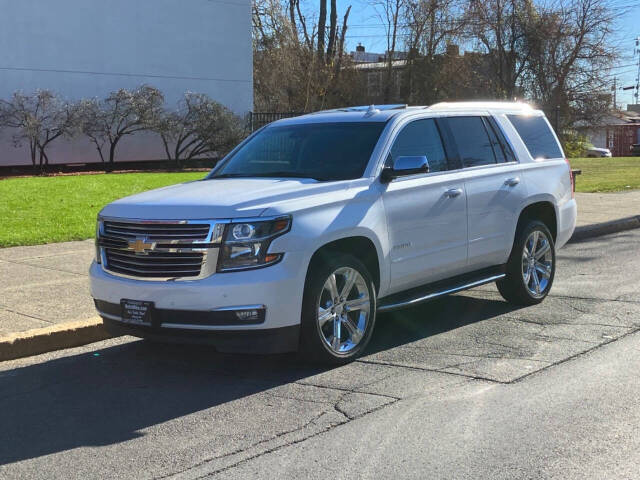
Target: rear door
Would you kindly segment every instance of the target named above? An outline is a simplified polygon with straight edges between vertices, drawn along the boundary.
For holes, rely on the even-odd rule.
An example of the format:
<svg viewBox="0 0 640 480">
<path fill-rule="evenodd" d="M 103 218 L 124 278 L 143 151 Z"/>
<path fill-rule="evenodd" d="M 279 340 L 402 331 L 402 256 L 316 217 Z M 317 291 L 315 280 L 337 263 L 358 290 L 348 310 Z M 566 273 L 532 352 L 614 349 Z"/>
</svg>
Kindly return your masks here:
<svg viewBox="0 0 640 480">
<path fill-rule="evenodd" d="M 511 250 L 515 226 L 526 191 L 518 163 L 500 128 L 491 116 L 472 115 L 450 117 L 446 119 L 447 129 L 461 164 L 467 198 L 468 248 L 468 265 L 470 271 L 505 263 Z"/>
<path fill-rule="evenodd" d="M 448 162 L 437 123 L 432 117 L 412 121 L 404 126 L 395 139 L 388 159 L 389 163 L 399 156 L 426 156 L 430 167 L 430 173 L 397 178 L 386 185 L 383 198 L 387 219 L 388 234 L 391 247 L 390 257 L 391 293 L 445 278 L 465 271 L 467 259 L 467 244 L 466 195 L 463 181 L 458 176 L 460 172 Z"/>
</svg>

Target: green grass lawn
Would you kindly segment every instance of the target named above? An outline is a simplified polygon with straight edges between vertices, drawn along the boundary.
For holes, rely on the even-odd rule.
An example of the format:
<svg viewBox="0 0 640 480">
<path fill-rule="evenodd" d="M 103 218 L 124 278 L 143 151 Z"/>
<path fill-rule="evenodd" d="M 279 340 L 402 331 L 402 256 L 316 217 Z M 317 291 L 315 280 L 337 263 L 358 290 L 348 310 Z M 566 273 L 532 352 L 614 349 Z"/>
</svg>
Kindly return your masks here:
<svg viewBox="0 0 640 480">
<path fill-rule="evenodd" d="M 85 239 L 93 237 L 95 233 L 95 221 L 97 214 L 107 203 L 124 196 L 167 185 L 179 183 L 204 177 L 207 172 L 190 172 L 186 173 L 134 173 L 18 178 L 0 180 L 0 247 L 23 245 L 29 245 Z"/>
<path fill-rule="evenodd" d="M 205 171 L 184 173 L 132 173 L 20 178 L 0 180 L 0 247 L 38 244 L 86 239 L 94 236 L 96 215 L 104 205 L 116 199 L 132 194 L 159 187 L 205 177 Z M 571 159 L 572 168 L 582 169 L 582 175 L 577 177 L 577 192 L 608 192 L 640 189 L 640 157 L 621 157 L 623 158 Z"/>
<path fill-rule="evenodd" d="M 615 157 L 613 158 L 572 158 L 570 161 L 572 168 L 582 170 L 582 174 L 577 177 L 576 182 L 576 192 L 612 192 L 636 189 L 640 189 L 640 157 Z"/>
</svg>

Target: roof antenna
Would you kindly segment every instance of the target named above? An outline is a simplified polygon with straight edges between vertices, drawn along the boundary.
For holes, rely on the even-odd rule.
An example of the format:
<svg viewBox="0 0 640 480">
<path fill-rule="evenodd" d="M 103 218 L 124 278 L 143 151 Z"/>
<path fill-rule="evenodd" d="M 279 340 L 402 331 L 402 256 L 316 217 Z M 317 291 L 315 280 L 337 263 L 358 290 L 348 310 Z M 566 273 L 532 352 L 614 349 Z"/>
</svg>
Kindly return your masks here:
<svg viewBox="0 0 640 480">
<path fill-rule="evenodd" d="M 375 107 L 375 105 L 371 104 L 373 105 L 370 105 L 367 111 L 364 116 L 364 118 L 368 118 L 378 113 L 380 113 L 380 110 Z"/>
</svg>

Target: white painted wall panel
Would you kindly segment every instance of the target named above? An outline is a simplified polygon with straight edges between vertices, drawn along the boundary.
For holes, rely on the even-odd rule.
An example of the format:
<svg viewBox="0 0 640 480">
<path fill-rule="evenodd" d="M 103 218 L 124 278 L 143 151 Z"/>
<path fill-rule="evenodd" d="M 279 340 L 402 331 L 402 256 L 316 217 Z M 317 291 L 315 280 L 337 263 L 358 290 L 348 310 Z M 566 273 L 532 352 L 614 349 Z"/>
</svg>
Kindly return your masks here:
<svg viewBox="0 0 640 480">
<path fill-rule="evenodd" d="M 39 88 L 49 88 L 69 99 L 106 96 L 110 92 L 122 87 L 131 88 L 147 83 L 161 88 L 170 107 L 188 90 L 206 93 L 241 115 L 252 109 L 252 61 L 250 0 L 0 0 L 0 97 L 7 98 L 16 90 L 29 92 Z M 162 158 L 162 150 L 152 141 L 139 140 L 137 146 L 133 137 L 119 146 L 119 159 Z M 83 141 L 72 147 L 57 146 L 54 161 L 93 161 L 95 156 L 90 147 L 86 149 Z M 6 140 L 8 132 L 3 133 L 4 140 L 0 146 L 0 164 L 14 164 L 29 162 L 26 153 L 14 149 Z"/>
</svg>

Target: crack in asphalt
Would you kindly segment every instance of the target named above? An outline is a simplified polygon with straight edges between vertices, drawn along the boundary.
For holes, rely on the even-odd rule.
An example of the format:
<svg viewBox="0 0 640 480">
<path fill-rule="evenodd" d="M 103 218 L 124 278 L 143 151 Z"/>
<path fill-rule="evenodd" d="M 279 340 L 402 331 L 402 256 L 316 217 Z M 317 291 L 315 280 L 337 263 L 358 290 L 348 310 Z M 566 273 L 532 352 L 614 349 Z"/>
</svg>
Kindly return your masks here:
<svg viewBox="0 0 640 480">
<path fill-rule="evenodd" d="M 201 461 L 184 469 L 164 475 L 153 477 L 156 480 L 168 478 L 184 473 L 202 466 L 213 461 L 235 455 L 260 445 L 277 439 L 283 436 L 305 429 L 326 414 L 326 411 L 323 411 L 301 426 L 274 435 L 269 438 L 261 440 L 243 448 L 239 448 L 230 452 L 224 454 L 211 457 Z M 213 474 L 218 472 L 211 472 L 206 475 Z M 196 477 L 200 479 L 204 477 Z"/>
<path fill-rule="evenodd" d="M 634 327 L 623 324 L 614 324 L 596 323 L 598 322 L 590 323 L 568 322 L 554 322 L 548 323 L 514 317 L 505 316 L 505 320 L 511 321 L 537 325 L 545 327 L 552 326 L 560 325 L 569 326 L 597 326 L 617 328 L 622 328 L 629 329 Z M 622 322 L 622 319 L 617 315 L 613 317 Z"/>
<path fill-rule="evenodd" d="M 231 464 L 207 472 L 193 478 L 203 479 L 230 469 L 260 457 L 305 441 L 332 430 L 339 426 L 373 413 L 397 402 L 399 398 L 384 395 L 346 390 L 344 395 L 340 396 L 332 406 L 332 410 L 324 410 L 306 423 L 301 426 L 272 436 L 243 448 L 239 448 L 231 452 L 206 459 L 185 469 L 153 478 L 157 480 L 174 477 L 204 466 L 209 463 L 243 453 L 251 449 L 286 436 L 300 432 L 312 426 L 330 411 L 337 413 L 345 419 L 341 421 L 333 421 L 322 427 L 316 432 L 298 439 L 293 439 L 282 444 L 265 449 Z M 385 398 L 392 400 L 357 415 L 350 415 L 339 406 L 340 402 L 350 394 L 363 394 Z M 284 397 L 297 401 L 301 400 L 297 398 Z M 324 402 L 330 406 L 332 402 Z"/>
<path fill-rule="evenodd" d="M 542 363 L 546 363 L 545 361 L 532 359 L 524 357 L 512 357 L 501 355 L 498 353 L 488 353 L 484 355 L 477 355 L 461 353 L 457 353 L 445 352 L 437 350 L 431 350 L 427 355 L 435 355 L 458 356 L 469 357 L 473 358 L 482 359 L 494 359 L 517 360 L 526 360 L 534 362 Z M 428 347 L 404 347 L 397 347 L 400 348 L 428 349 Z"/>
<path fill-rule="evenodd" d="M 584 297 L 555 294 L 549 293 L 547 297 L 554 298 L 564 299 L 581 300 L 589 301 L 610 302 L 616 302 L 636 304 L 640 304 L 640 301 L 622 299 L 621 297 L 629 294 L 624 294 L 614 298 L 590 297 Z"/>
<path fill-rule="evenodd" d="M 546 371 L 548 369 L 576 359 L 580 357 L 588 354 L 599 348 L 620 340 L 630 335 L 640 332 L 640 326 L 622 334 L 621 336 L 609 339 L 604 342 L 595 344 L 593 347 L 552 363 L 536 371 L 530 372 L 507 383 L 515 383 L 535 374 Z"/>
<path fill-rule="evenodd" d="M 430 368 L 413 366 L 382 361 L 366 360 L 358 360 L 358 362 L 402 368 L 404 368 L 419 371 L 424 371 L 444 374 L 464 377 L 469 379 L 492 382 L 493 383 L 505 384 L 510 382 L 501 381 L 485 377 L 455 372 L 445 371 L 440 369 L 436 369 Z M 447 366 L 442 368 L 448 368 Z"/>
</svg>

